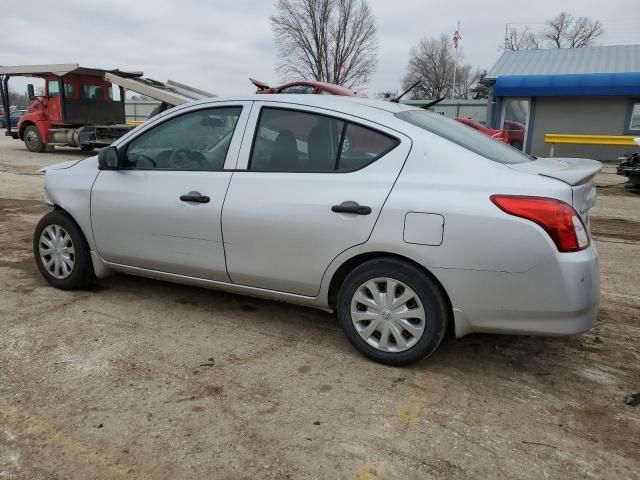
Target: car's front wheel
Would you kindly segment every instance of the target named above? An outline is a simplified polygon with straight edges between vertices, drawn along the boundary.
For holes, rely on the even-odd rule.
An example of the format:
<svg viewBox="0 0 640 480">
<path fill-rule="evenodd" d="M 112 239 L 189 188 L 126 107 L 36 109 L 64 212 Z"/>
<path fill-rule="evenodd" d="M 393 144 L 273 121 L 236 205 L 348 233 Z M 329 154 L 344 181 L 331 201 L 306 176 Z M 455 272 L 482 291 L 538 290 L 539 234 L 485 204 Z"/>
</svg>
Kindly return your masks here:
<svg viewBox="0 0 640 480">
<path fill-rule="evenodd" d="M 47 214 L 39 221 L 34 232 L 33 245 L 34 255 L 37 266 L 43 277 L 53 286 L 61 289 L 70 290 L 89 287 L 95 277 L 89 247 L 81 230 L 71 218 L 62 211 L 57 210 Z"/>
<path fill-rule="evenodd" d="M 365 356 L 380 363 L 397 366 L 410 364 L 427 357 L 437 349 L 445 334 L 449 313 L 449 306 L 441 287 L 421 269 L 411 263 L 393 258 L 381 258 L 368 261 L 355 268 L 345 279 L 338 294 L 337 309 L 339 322 L 351 343 Z"/>
</svg>

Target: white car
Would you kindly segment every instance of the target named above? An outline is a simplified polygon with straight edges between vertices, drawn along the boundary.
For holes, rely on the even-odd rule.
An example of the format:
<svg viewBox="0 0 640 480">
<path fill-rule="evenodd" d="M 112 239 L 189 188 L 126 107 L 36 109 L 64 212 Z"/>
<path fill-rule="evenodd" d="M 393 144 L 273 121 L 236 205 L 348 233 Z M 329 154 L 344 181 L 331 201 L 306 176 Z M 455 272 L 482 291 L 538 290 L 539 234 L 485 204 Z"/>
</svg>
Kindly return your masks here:
<svg viewBox="0 0 640 480">
<path fill-rule="evenodd" d="M 448 328 L 458 337 L 474 332 L 551 335 L 580 333 L 595 325 L 599 296 L 598 256 L 590 236 L 588 211 L 595 203 L 594 177 L 602 164 L 588 159 L 535 159 L 444 117 L 410 106 L 357 98 L 304 95 L 259 95 L 210 99 L 177 107 L 149 120 L 91 158 L 46 168 L 44 201 L 54 209 L 39 222 L 34 235 L 34 255 L 41 274 L 56 288 L 77 289 L 114 271 L 287 301 L 337 312 L 340 323 L 352 344 L 367 357 L 386 364 L 403 365 L 422 359 L 436 350 Z"/>
</svg>

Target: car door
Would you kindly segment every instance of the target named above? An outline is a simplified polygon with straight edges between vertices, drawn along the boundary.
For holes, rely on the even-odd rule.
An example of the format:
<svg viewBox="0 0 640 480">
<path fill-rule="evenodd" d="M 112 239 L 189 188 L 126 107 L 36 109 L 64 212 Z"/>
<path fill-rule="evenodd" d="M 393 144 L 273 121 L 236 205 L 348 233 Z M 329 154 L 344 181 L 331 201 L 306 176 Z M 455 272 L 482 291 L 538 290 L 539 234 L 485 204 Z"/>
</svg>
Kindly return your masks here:
<svg viewBox="0 0 640 480">
<path fill-rule="evenodd" d="M 344 250 L 367 241 L 386 198 L 410 150 L 410 139 L 394 131 L 366 121 L 310 107 L 291 106 L 284 108 L 282 103 L 255 102 L 236 171 L 230 183 L 223 211 L 222 220 L 228 271 L 232 281 L 239 284 L 309 296 L 318 295 L 324 272 L 332 260 Z"/>
<path fill-rule="evenodd" d="M 226 272 L 220 218 L 224 198 L 238 154 L 242 136 L 252 102 L 233 102 L 193 106 L 159 119 L 124 143 L 116 145 L 122 158 L 122 168 L 115 170 L 101 170 L 93 186 L 91 196 L 91 222 L 98 254 L 106 261 L 110 263 L 219 281 L 230 281 Z"/>
</svg>

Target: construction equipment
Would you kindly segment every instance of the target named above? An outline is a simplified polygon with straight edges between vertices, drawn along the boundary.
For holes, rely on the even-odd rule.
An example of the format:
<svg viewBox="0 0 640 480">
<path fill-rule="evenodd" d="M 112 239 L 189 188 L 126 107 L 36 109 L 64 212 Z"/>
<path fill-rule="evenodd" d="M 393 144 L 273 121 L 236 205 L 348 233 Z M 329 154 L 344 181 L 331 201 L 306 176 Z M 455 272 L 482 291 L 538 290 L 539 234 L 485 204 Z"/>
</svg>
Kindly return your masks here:
<svg viewBox="0 0 640 480">
<path fill-rule="evenodd" d="M 108 145 L 135 127 L 125 123 L 125 89 L 150 97 L 161 102 L 151 115 L 156 114 L 168 108 L 194 100 L 215 96 L 209 93 L 170 80 L 165 83 L 143 77 L 143 72 L 129 72 L 83 67 L 77 64 L 53 64 L 45 65 L 0 66 L 0 98 L 6 117 L 10 112 L 8 82 L 11 77 L 37 77 L 45 80 L 44 94 L 36 96 L 32 84 L 28 84 L 28 95 L 31 103 L 26 114 L 22 116 L 15 131 L 8 120 L 5 135 L 24 141 L 28 149 L 35 152 L 41 152 L 52 146 L 72 146 L 87 150 Z"/>
</svg>

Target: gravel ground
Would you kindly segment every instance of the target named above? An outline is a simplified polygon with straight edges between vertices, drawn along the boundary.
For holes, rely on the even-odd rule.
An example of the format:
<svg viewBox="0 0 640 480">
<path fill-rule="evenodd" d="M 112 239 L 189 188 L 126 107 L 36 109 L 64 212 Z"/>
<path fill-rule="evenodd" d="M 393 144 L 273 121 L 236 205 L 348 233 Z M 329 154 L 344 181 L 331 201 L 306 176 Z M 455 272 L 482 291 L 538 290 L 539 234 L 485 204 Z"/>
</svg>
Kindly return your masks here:
<svg viewBox="0 0 640 480">
<path fill-rule="evenodd" d="M 46 210 L 39 201 L 43 178 L 34 172 L 42 166 L 85 155 L 72 150 L 31 155 L 21 143 L 0 136 L 0 369 L 0 479 L 359 479 L 539 479 L 543 478 L 634 479 L 640 478 L 640 407 L 625 406 L 624 396 L 640 391 L 640 195 L 626 191 L 611 165 L 598 176 L 599 204 L 592 212 L 594 233 L 601 256 L 602 304 L 598 326 L 588 334 L 566 338 L 544 338 L 472 335 L 460 340 L 447 339 L 434 357 L 409 368 L 390 368 L 364 360 L 347 342 L 332 315 L 300 307 L 120 275 L 101 282 L 92 291 L 64 292 L 49 287 L 35 269 L 30 246 L 34 225 Z"/>
</svg>

